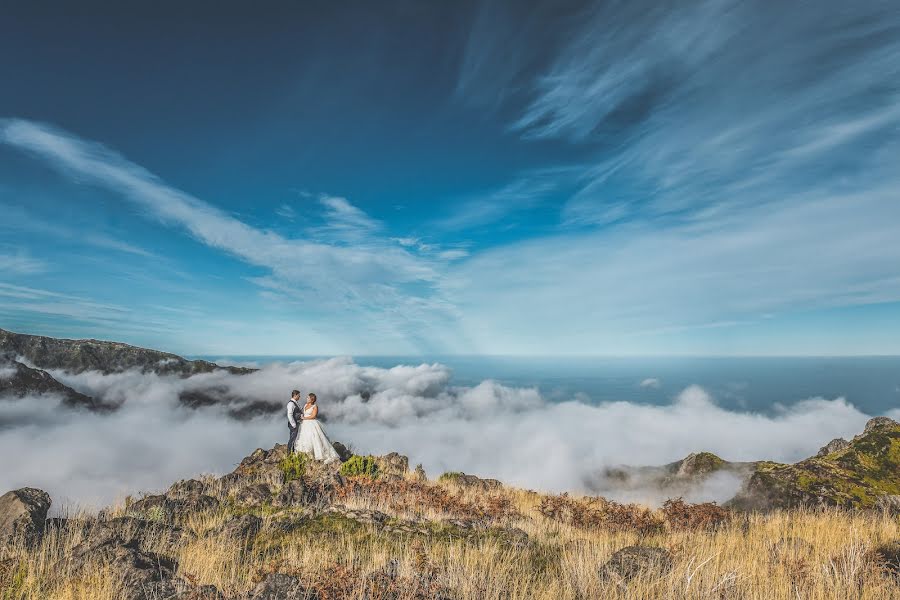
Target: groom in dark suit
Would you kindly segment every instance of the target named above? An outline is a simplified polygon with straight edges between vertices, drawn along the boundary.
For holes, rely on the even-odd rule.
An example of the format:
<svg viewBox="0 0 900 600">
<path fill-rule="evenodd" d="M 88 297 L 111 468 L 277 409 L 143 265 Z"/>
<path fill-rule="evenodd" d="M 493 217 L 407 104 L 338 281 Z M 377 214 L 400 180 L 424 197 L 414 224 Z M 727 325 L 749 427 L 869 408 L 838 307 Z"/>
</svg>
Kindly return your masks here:
<svg viewBox="0 0 900 600">
<path fill-rule="evenodd" d="M 302 414 L 302 410 L 298 403 L 301 393 L 297 390 L 292 390 L 291 398 L 287 404 L 287 413 L 289 432 L 288 453 L 294 453 L 294 446 L 298 433 Z"/>
</svg>

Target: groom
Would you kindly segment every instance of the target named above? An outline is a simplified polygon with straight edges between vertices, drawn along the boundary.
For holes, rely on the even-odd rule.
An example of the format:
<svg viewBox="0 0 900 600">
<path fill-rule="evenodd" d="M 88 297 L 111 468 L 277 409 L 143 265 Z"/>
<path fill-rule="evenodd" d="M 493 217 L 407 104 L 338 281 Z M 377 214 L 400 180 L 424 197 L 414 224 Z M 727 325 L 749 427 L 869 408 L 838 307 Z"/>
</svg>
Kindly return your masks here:
<svg viewBox="0 0 900 600">
<path fill-rule="evenodd" d="M 302 410 L 298 403 L 301 393 L 297 390 L 293 390 L 291 394 L 291 398 L 287 404 L 287 413 L 289 432 L 288 453 L 293 453 L 296 439 L 298 434 L 300 421 L 298 413 L 302 414 Z"/>
</svg>

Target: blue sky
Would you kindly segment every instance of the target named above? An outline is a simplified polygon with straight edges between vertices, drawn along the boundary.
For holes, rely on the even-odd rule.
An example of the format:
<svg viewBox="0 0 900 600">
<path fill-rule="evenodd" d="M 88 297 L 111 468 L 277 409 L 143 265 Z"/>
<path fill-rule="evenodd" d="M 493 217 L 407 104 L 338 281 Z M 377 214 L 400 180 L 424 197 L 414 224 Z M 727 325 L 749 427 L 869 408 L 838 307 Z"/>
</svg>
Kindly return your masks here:
<svg viewBox="0 0 900 600">
<path fill-rule="evenodd" d="M 707 354 L 900 354 L 900 12 L 893 2 L 706 2 L 391 2 L 227 4 L 163 3 L 140 7 L 93 3 L 6 7 L 0 31 L 0 328 L 58 336 L 110 338 L 190 354 Z"/>
</svg>

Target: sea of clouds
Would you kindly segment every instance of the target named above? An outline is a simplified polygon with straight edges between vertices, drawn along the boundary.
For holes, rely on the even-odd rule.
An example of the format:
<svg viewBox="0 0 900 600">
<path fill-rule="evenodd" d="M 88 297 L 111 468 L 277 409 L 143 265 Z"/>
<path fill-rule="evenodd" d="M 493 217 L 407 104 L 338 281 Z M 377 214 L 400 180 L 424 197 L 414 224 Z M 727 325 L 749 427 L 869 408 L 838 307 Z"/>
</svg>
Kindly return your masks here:
<svg viewBox="0 0 900 600">
<path fill-rule="evenodd" d="M 541 490 L 596 492 L 621 500 L 659 502 L 658 492 L 639 488 L 620 489 L 599 475 L 605 467 L 624 465 L 661 465 L 705 449 L 733 461 L 768 459 L 792 462 L 811 455 L 830 439 L 858 434 L 869 417 L 844 399 L 804 399 L 766 414 L 734 411 L 720 407 L 704 389 L 691 385 L 662 406 L 625 402 L 592 403 L 583 397 L 552 403 L 535 388 L 510 387 L 488 380 L 471 387 L 454 386 L 449 369 L 441 364 L 401 365 L 387 369 L 359 365 L 348 357 L 325 360 L 271 364 L 250 375 L 236 376 L 223 371 L 184 378 L 132 371 L 119 374 L 51 372 L 57 379 L 81 392 L 121 405 L 111 415 L 64 408 L 56 397 L 0 398 L 0 491 L 31 485 L 49 491 L 58 504 L 96 507 L 139 492 L 161 490 L 175 480 L 204 473 L 225 473 L 256 447 L 269 447 L 288 438 L 283 408 L 292 388 L 317 392 L 327 433 L 360 453 L 400 452 L 409 456 L 412 464 L 422 463 L 431 477 L 450 470 L 498 478 L 510 484 Z M 733 477 L 714 478 L 688 495 L 691 500 L 724 500 L 734 494 L 740 482 Z M 185 406 L 178 398 L 194 390 L 210 394 L 218 403 L 194 409 Z M 247 418 L 235 418 L 236 414 L 256 414 Z"/>
</svg>

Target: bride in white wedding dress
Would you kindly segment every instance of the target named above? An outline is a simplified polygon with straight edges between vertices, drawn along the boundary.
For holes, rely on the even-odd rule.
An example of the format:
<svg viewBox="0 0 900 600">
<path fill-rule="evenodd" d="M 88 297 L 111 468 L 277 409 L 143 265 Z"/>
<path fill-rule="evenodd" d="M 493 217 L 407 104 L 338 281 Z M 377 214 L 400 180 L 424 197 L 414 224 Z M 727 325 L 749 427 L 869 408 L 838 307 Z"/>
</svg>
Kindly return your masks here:
<svg viewBox="0 0 900 600">
<path fill-rule="evenodd" d="M 315 394 L 310 393 L 306 403 L 303 408 L 299 431 L 294 447 L 294 452 L 302 452 L 310 455 L 317 460 L 328 463 L 340 460 L 339 456 L 331 444 L 317 418 L 318 414 L 317 398 Z"/>
</svg>

